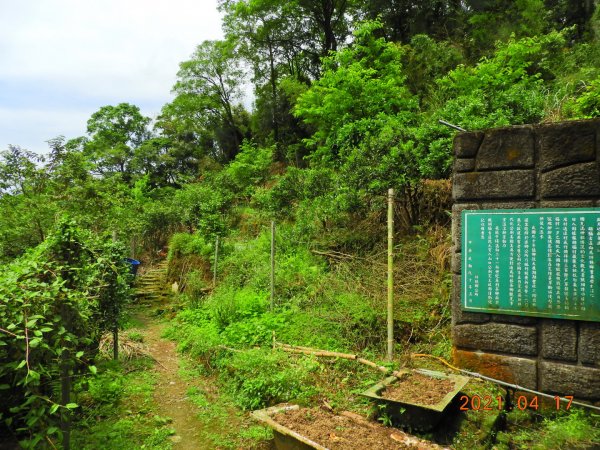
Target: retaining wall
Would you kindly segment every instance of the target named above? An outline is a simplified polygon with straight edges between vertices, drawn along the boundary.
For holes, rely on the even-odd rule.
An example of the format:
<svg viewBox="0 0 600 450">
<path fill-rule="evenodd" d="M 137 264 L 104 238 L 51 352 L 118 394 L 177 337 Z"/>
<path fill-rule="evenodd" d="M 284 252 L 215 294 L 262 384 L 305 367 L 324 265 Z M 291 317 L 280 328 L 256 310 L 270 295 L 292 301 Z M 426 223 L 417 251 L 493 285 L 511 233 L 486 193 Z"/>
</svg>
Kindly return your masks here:
<svg viewBox="0 0 600 450">
<path fill-rule="evenodd" d="M 492 209 L 600 207 L 600 120 L 587 120 L 531 126 L 522 126 L 494 129 L 483 132 L 460 133 L 454 140 L 454 148 L 452 229 L 453 249 L 452 266 L 454 286 L 452 304 L 454 359 L 456 364 L 492 377 L 533 389 L 600 402 L 600 322 L 591 322 L 466 312 L 461 310 L 461 211 L 466 210 Z"/>
</svg>

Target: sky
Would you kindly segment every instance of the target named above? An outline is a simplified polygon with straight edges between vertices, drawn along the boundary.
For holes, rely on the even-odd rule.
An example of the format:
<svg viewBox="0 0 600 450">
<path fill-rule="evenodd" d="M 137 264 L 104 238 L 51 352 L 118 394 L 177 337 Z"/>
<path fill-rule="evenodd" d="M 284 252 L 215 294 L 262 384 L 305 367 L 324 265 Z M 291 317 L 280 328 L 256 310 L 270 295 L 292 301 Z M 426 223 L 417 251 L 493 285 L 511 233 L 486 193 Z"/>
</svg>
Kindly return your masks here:
<svg viewBox="0 0 600 450">
<path fill-rule="evenodd" d="M 202 40 L 222 39 L 221 20 L 216 0 L 0 0 L 0 152 L 12 144 L 39 153 L 48 152 L 47 140 L 62 135 L 69 139 L 84 135 L 88 118 L 102 106 L 127 102 L 138 106 L 144 115 L 155 118 L 164 104 L 172 99 L 171 90 L 175 82 L 179 63 L 188 59 Z"/>
</svg>

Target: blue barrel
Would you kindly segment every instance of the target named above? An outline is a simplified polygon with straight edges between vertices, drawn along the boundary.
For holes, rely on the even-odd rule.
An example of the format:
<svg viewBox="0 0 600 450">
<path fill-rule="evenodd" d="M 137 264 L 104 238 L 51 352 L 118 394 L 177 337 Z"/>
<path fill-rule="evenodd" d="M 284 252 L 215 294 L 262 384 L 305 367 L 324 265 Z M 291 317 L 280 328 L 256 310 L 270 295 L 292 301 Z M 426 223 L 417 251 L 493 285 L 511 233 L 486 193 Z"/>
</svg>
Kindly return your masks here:
<svg viewBox="0 0 600 450">
<path fill-rule="evenodd" d="M 134 277 L 137 273 L 138 268 L 141 263 L 140 261 L 134 259 L 128 258 L 125 259 L 125 260 L 130 266 L 130 272 Z"/>
</svg>

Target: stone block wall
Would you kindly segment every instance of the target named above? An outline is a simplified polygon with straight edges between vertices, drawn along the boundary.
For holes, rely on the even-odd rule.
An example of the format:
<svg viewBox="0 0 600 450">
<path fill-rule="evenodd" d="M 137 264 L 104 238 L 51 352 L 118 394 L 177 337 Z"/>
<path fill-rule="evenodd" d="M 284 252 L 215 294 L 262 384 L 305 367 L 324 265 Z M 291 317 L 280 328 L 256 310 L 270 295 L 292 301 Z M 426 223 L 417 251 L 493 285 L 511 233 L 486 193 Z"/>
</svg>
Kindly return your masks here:
<svg viewBox="0 0 600 450">
<path fill-rule="evenodd" d="M 495 378 L 545 392 L 574 396 L 581 399 L 600 401 L 600 323 L 467 312 L 461 310 L 461 211 L 466 210 L 492 209 L 600 207 L 600 120 L 589 120 L 530 126 L 519 126 L 458 134 L 454 142 L 453 207 L 452 235 L 453 243 L 452 267 L 454 284 L 452 306 L 453 341 L 455 364 Z"/>
</svg>

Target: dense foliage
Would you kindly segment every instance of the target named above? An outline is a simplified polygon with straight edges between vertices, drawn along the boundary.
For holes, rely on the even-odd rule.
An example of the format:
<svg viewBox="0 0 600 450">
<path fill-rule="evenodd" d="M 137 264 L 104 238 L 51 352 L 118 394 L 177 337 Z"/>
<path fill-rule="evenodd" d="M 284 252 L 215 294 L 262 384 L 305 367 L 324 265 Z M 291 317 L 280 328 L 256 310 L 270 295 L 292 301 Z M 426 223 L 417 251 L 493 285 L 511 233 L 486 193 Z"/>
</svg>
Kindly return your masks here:
<svg viewBox="0 0 600 450">
<path fill-rule="evenodd" d="M 124 255 L 152 260 L 170 243 L 170 277 L 179 283 L 191 307 L 180 317 L 182 345 L 222 371 L 225 383 L 245 409 L 314 393 L 292 379 L 313 376 L 318 367 L 306 360 L 301 373 L 287 366 L 279 378 L 268 369 L 283 364 L 282 357 L 255 352 L 224 356 L 217 343 L 240 347 L 268 344 L 273 331 L 292 342 L 377 353 L 382 312 L 377 306 L 378 288 L 348 275 L 354 271 L 365 274 L 365 265 L 349 263 L 355 258 L 365 258 L 380 250 L 384 228 L 383 201 L 388 187 L 397 189 L 395 218 L 401 232 L 414 232 L 414 263 L 444 252 L 444 238 L 430 239 L 423 225 L 447 225 L 448 177 L 452 163 L 451 144 L 455 131 L 439 123 L 441 118 L 471 131 L 505 125 L 600 117 L 600 10 L 592 0 L 383 1 L 377 0 L 278 1 L 274 0 L 219 0 L 225 39 L 202 42 L 179 68 L 172 101 L 164 105 L 155 122 L 143 116 L 137 106 L 126 103 L 103 106 L 90 117 L 85 136 L 50 138 L 48 155 L 37 155 L 15 144 L 0 152 L 0 260 L 0 337 L 0 419 L 31 447 L 61 434 L 57 424 L 70 413 L 58 398 L 65 376 L 80 375 L 93 366 L 100 333 L 114 329 L 127 296 Z M 447 279 L 442 255 L 439 271 L 424 267 L 437 284 L 418 298 L 433 312 L 431 316 L 400 307 L 412 340 L 441 355 L 447 350 L 447 341 L 436 324 L 447 323 Z M 272 219 L 282 226 L 278 242 L 278 311 L 268 310 L 268 237 L 265 230 Z M 216 236 L 220 241 L 219 283 L 207 298 Z M 266 370 L 255 380 L 246 376 L 262 363 Z M 245 99 L 254 97 L 249 111 Z M 282 383 L 294 387 L 284 393 Z M 60 221 L 66 213 L 73 221 Z"/>
<path fill-rule="evenodd" d="M 124 251 L 118 244 L 98 242 L 77 228 L 72 221 L 63 220 L 44 242 L 0 271 L 0 361 L 0 388 L 3 400 L 0 406 L 0 421 L 29 440 L 21 443 L 26 447 L 35 448 L 46 443 L 44 439 L 63 436 L 58 424 L 65 421 L 76 404 L 68 401 L 71 379 L 96 371 L 93 361 L 98 349 L 98 343 L 102 333 L 116 328 L 124 305 L 128 298 L 129 286 L 128 268 L 123 260 Z"/>
</svg>

